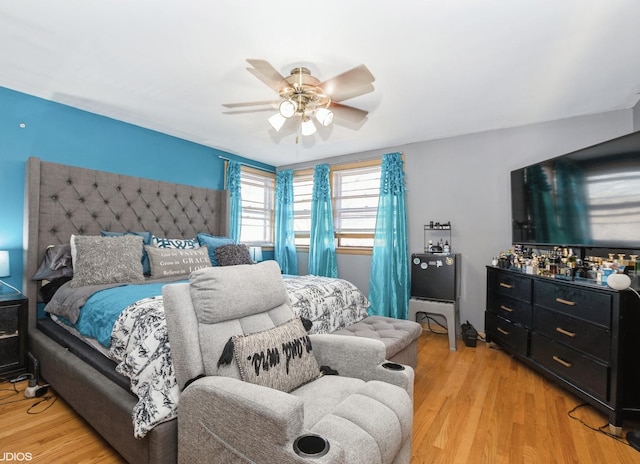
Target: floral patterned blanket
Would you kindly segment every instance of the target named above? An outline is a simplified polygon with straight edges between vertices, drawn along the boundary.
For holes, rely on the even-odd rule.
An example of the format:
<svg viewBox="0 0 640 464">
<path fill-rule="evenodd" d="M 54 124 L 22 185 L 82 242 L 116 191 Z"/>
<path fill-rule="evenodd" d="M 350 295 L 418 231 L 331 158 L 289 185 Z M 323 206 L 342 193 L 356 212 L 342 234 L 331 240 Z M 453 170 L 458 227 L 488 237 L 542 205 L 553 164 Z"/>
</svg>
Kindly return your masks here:
<svg viewBox="0 0 640 464">
<path fill-rule="evenodd" d="M 108 355 L 118 363 L 116 370 L 130 379 L 132 392 L 140 398 L 133 411 L 134 436 L 141 439 L 156 425 L 176 417 L 179 393 L 171 356 L 162 299 L 161 295 L 142 299 L 126 307 L 119 315 L 114 323 Z M 311 333 L 329 333 L 361 320 L 367 316 L 368 300 L 354 285 L 344 280 L 312 276 L 285 277 L 285 284 L 295 313 L 312 321 Z"/>
<path fill-rule="evenodd" d="M 177 406 L 179 391 L 171 357 L 162 296 L 155 296 L 143 299 L 125 308 L 120 314 L 113 327 L 109 357 L 117 362 L 116 371 L 130 379 L 130 389 L 139 399 L 132 412 L 135 438 L 143 438 L 154 426 L 177 416 Z"/>
<path fill-rule="evenodd" d="M 346 280 L 308 275 L 291 277 L 286 275 L 284 280 L 294 312 L 298 315 L 312 321 L 313 325 L 309 333 L 330 333 L 357 322 L 368 316 L 367 311 L 369 303 L 366 297 L 351 283 Z"/>
</svg>

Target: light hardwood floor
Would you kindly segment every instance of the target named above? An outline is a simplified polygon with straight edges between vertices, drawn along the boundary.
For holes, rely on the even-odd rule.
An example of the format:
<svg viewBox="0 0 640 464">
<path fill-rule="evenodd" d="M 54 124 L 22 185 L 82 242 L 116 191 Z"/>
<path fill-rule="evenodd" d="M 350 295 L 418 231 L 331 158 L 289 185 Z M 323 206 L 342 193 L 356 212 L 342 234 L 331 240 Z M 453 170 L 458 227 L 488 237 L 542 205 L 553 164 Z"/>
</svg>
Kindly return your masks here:
<svg viewBox="0 0 640 464">
<path fill-rule="evenodd" d="M 459 339 L 457 352 L 450 352 L 446 336 L 425 331 L 419 342 L 419 365 L 416 371 L 413 457 L 412 464 L 433 463 L 507 464 L 530 463 L 631 464 L 640 462 L 640 453 L 625 444 L 589 428 L 582 423 L 569 417 L 569 411 L 581 403 L 574 397 L 549 382 L 503 352 L 480 342 L 476 348 L 466 347 Z M 41 464 L 94 463 L 119 463 L 122 459 L 59 398 L 53 403 L 54 396 L 29 410 L 38 400 L 25 400 L 21 391 L 27 386 L 21 382 L 14 393 L 11 385 L 2 384 L 0 394 L 0 462 L 4 453 L 31 453 L 31 463 Z M 589 407 L 581 407 L 573 415 L 596 429 L 607 424 L 606 417 Z M 640 428 L 640 422 L 625 424 L 625 432 L 631 427 Z"/>
</svg>

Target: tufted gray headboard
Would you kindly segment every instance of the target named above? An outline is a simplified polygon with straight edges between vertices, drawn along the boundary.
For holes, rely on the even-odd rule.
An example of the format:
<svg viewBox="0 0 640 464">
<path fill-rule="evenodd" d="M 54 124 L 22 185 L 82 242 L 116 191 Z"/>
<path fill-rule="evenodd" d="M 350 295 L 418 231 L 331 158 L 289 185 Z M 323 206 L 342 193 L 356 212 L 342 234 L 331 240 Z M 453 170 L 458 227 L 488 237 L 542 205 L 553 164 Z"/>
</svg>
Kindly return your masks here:
<svg viewBox="0 0 640 464">
<path fill-rule="evenodd" d="M 193 238 L 199 231 L 220 237 L 228 234 L 228 192 L 115 174 L 42 161 L 31 156 L 27 161 L 25 191 L 25 269 L 24 286 L 29 302 L 29 327 L 35 327 L 37 314 L 37 296 L 38 284 L 30 279 L 38 268 L 48 246 L 69 243 L 71 234 L 88 235 L 100 235 L 101 230 L 116 231 L 149 231 L 158 236 L 173 238 Z"/>
</svg>

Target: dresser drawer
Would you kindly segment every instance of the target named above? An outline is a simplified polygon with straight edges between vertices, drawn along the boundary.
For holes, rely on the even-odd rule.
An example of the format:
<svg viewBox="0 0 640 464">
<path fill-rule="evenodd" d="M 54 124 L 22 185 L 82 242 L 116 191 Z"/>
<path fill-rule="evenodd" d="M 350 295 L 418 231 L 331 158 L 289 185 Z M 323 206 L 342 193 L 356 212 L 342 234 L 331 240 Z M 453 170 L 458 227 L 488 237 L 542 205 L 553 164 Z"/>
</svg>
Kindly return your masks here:
<svg viewBox="0 0 640 464">
<path fill-rule="evenodd" d="M 603 401 L 608 401 L 608 383 L 609 371 L 608 366 L 596 360 L 540 334 L 531 333 L 531 358 L 540 365 L 560 376 L 584 391 Z"/>
<path fill-rule="evenodd" d="M 579 287 L 555 284 L 550 282 L 536 281 L 534 290 L 536 305 L 540 306 L 591 322 L 592 322 L 608 329 L 611 327 L 612 298 L 610 294 L 601 292 L 587 290 Z"/>
<path fill-rule="evenodd" d="M 528 356 L 528 330 L 498 316 L 491 312 L 485 311 L 485 329 L 488 337 L 501 344 L 509 346 L 523 356 Z"/>
<path fill-rule="evenodd" d="M 519 323 L 527 327 L 531 327 L 532 323 L 532 307 L 530 303 L 514 299 L 497 292 L 489 291 L 488 294 L 487 305 L 487 309 L 503 318 L 513 322 Z"/>
<path fill-rule="evenodd" d="M 536 307 L 533 316 L 533 328 L 536 332 L 541 333 L 549 337 L 574 349 L 584 352 L 601 360 L 607 364 L 610 359 L 610 355 L 611 335 L 609 331 L 603 328 L 563 314 Z"/>
<path fill-rule="evenodd" d="M 499 271 L 494 269 L 488 269 L 488 290 L 507 296 L 511 298 L 525 302 L 532 302 L 532 279 L 527 277 L 503 271 Z"/>
</svg>

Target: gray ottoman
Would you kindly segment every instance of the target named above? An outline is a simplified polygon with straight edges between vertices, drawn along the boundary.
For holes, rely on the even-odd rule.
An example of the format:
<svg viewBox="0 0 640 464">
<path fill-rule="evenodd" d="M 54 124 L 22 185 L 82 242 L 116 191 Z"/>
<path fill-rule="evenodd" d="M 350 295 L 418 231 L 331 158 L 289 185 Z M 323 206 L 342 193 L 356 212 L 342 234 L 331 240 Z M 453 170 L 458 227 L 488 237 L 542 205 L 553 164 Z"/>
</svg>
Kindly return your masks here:
<svg viewBox="0 0 640 464">
<path fill-rule="evenodd" d="M 361 321 L 334 332 L 335 334 L 364 337 L 382 340 L 386 348 L 386 359 L 390 361 L 411 366 L 414 369 L 417 364 L 417 340 L 423 330 L 421 324 L 412 321 L 380 316 L 369 316 Z"/>
</svg>

